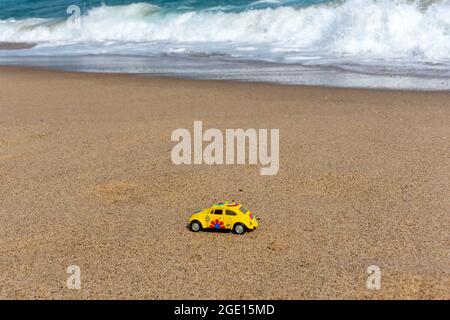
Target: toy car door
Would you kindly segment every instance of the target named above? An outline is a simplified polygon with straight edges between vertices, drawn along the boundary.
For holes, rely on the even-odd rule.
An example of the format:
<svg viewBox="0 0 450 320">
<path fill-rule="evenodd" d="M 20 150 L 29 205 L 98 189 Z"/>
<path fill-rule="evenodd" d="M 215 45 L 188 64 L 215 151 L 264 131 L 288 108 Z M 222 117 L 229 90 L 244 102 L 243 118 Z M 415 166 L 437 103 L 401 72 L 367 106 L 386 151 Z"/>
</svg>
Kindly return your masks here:
<svg viewBox="0 0 450 320">
<path fill-rule="evenodd" d="M 211 219 L 209 228 L 216 229 L 225 229 L 225 227 L 223 209 L 213 209 L 210 214 L 210 217 Z"/>
<path fill-rule="evenodd" d="M 230 229 L 232 229 L 236 221 L 237 215 L 237 214 L 234 210 L 226 209 L 225 212 L 224 220 L 225 224 L 225 228 Z"/>
</svg>

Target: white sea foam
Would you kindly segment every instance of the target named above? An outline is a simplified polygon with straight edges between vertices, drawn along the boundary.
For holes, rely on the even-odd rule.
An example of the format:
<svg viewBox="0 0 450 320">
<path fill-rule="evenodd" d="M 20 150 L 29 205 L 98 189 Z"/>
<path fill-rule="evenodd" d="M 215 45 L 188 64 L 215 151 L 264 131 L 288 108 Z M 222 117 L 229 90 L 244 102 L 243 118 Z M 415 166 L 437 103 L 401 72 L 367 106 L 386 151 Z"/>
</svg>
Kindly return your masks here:
<svg viewBox="0 0 450 320">
<path fill-rule="evenodd" d="M 132 42 L 138 45 L 121 47 L 132 51 L 134 47 L 139 53 L 161 49 L 167 52 L 181 52 L 180 47 L 190 47 L 189 52 L 206 48 L 239 56 L 243 47 L 254 48 L 255 56 L 283 60 L 287 62 L 301 60 L 304 55 L 316 56 L 321 54 L 336 57 L 355 56 L 388 59 L 409 59 L 433 62 L 450 59 L 450 0 L 433 1 L 425 7 L 417 2 L 405 0 L 347 0 L 334 5 L 320 5 L 301 8 L 288 7 L 270 8 L 237 12 L 206 11 L 168 12 L 148 3 L 140 3 L 118 6 L 103 6 L 92 9 L 83 17 L 80 30 L 69 30 L 63 20 L 28 19 L 16 21 L 12 20 L 0 21 L 0 41 L 37 42 L 43 44 L 29 52 L 39 52 L 40 49 L 70 44 L 79 44 L 78 50 L 83 53 L 106 53 L 110 48 L 114 52 L 120 51 L 118 45 Z M 152 43 L 151 47 L 139 47 L 140 43 Z"/>
</svg>

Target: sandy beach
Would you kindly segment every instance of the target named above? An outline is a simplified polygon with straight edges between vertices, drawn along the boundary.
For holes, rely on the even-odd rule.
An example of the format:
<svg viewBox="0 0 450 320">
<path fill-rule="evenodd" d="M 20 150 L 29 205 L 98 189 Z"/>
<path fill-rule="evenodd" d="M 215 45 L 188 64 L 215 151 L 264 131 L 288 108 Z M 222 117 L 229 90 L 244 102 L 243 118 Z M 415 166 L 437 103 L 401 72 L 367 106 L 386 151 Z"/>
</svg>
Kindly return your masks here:
<svg viewBox="0 0 450 320">
<path fill-rule="evenodd" d="M 112 299 L 372 299 L 391 298 L 414 299 L 450 299 L 449 243 L 450 217 L 450 92 L 426 92 L 323 88 L 249 83 L 203 81 L 124 75 L 88 74 L 0 67 L 0 299 L 31 299 Z M 170 159 L 172 131 L 178 128 L 192 129 L 195 120 L 201 120 L 206 128 L 276 128 L 280 130 L 280 169 L 276 176 L 260 176 L 259 165 L 174 165 Z M 185 227 L 190 214 L 223 199 L 236 199 L 261 218 L 259 230 L 240 236 L 231 233 L 191 232 Z M 82 290 L 66 289 L 67 269 L 71 265 L 81 266 Z M 381 290 L 366 289 L 368 265 L 378 265 L 382 270 Z"/>
</svg>

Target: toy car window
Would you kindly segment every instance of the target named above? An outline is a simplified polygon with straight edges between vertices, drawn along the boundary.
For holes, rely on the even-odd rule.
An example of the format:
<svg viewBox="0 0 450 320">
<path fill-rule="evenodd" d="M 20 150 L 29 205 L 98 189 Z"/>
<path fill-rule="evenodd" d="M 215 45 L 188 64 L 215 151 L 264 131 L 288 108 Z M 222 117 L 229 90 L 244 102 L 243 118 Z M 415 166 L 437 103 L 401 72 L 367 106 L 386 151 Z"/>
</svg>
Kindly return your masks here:
<svg viewBox="0 0 450 320">
<path fill-rule="evenodd" d="M 213 214 L 220 215 L 222 214 L 223 210 L 217 209 L 213 211 Z"/>
<path fill-rule="evenodd" d="M 245 214 L 249 211 L 247 209 L 241 206 L 239 209 L 243 214 Z"/>
<path fill-rule="evenodd" d="M 231 216 L 235 216 L 238 215 L 234 212 L 230 210 L 226 210 L 225 214 Z"/>
</svg>

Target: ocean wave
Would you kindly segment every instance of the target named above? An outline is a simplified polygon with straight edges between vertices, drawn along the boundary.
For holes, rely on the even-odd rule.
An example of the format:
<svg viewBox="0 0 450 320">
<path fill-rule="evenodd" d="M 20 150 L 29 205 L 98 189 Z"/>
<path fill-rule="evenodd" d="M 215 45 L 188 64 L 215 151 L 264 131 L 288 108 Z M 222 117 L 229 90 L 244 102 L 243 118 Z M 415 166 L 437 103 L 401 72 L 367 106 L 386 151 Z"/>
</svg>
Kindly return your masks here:
<svg viewBox="0 0 450 320">
<path fill-rule="evenodd" d="M 410 58 L 430 60 L 448 59 L 450 55 L 450 1 L 446 0 L 439 1 L 377 0 L 348 0 L 330 4 L 305 7 L 283 7 L 247 10 L 240 12 L 197 10 L 198 11 L 177 12 L 169 11 L 147 3 L 137 3 L 119 6 L 101 6 L 90 10 L 82 17 L 80 29 L 69 29 L 65 20 L 46 19 L 0 20 L 0 41 L 9 42 L 35 42 L 56 45 L 71 43 L 101 42 L 154 42 L 179 44 L 210 43 L 229 45 L 247 43 L 277 54 L 297 52 L 324 52 L 340 56 L 361 54 L 389 58 Z"/>
</svg>

